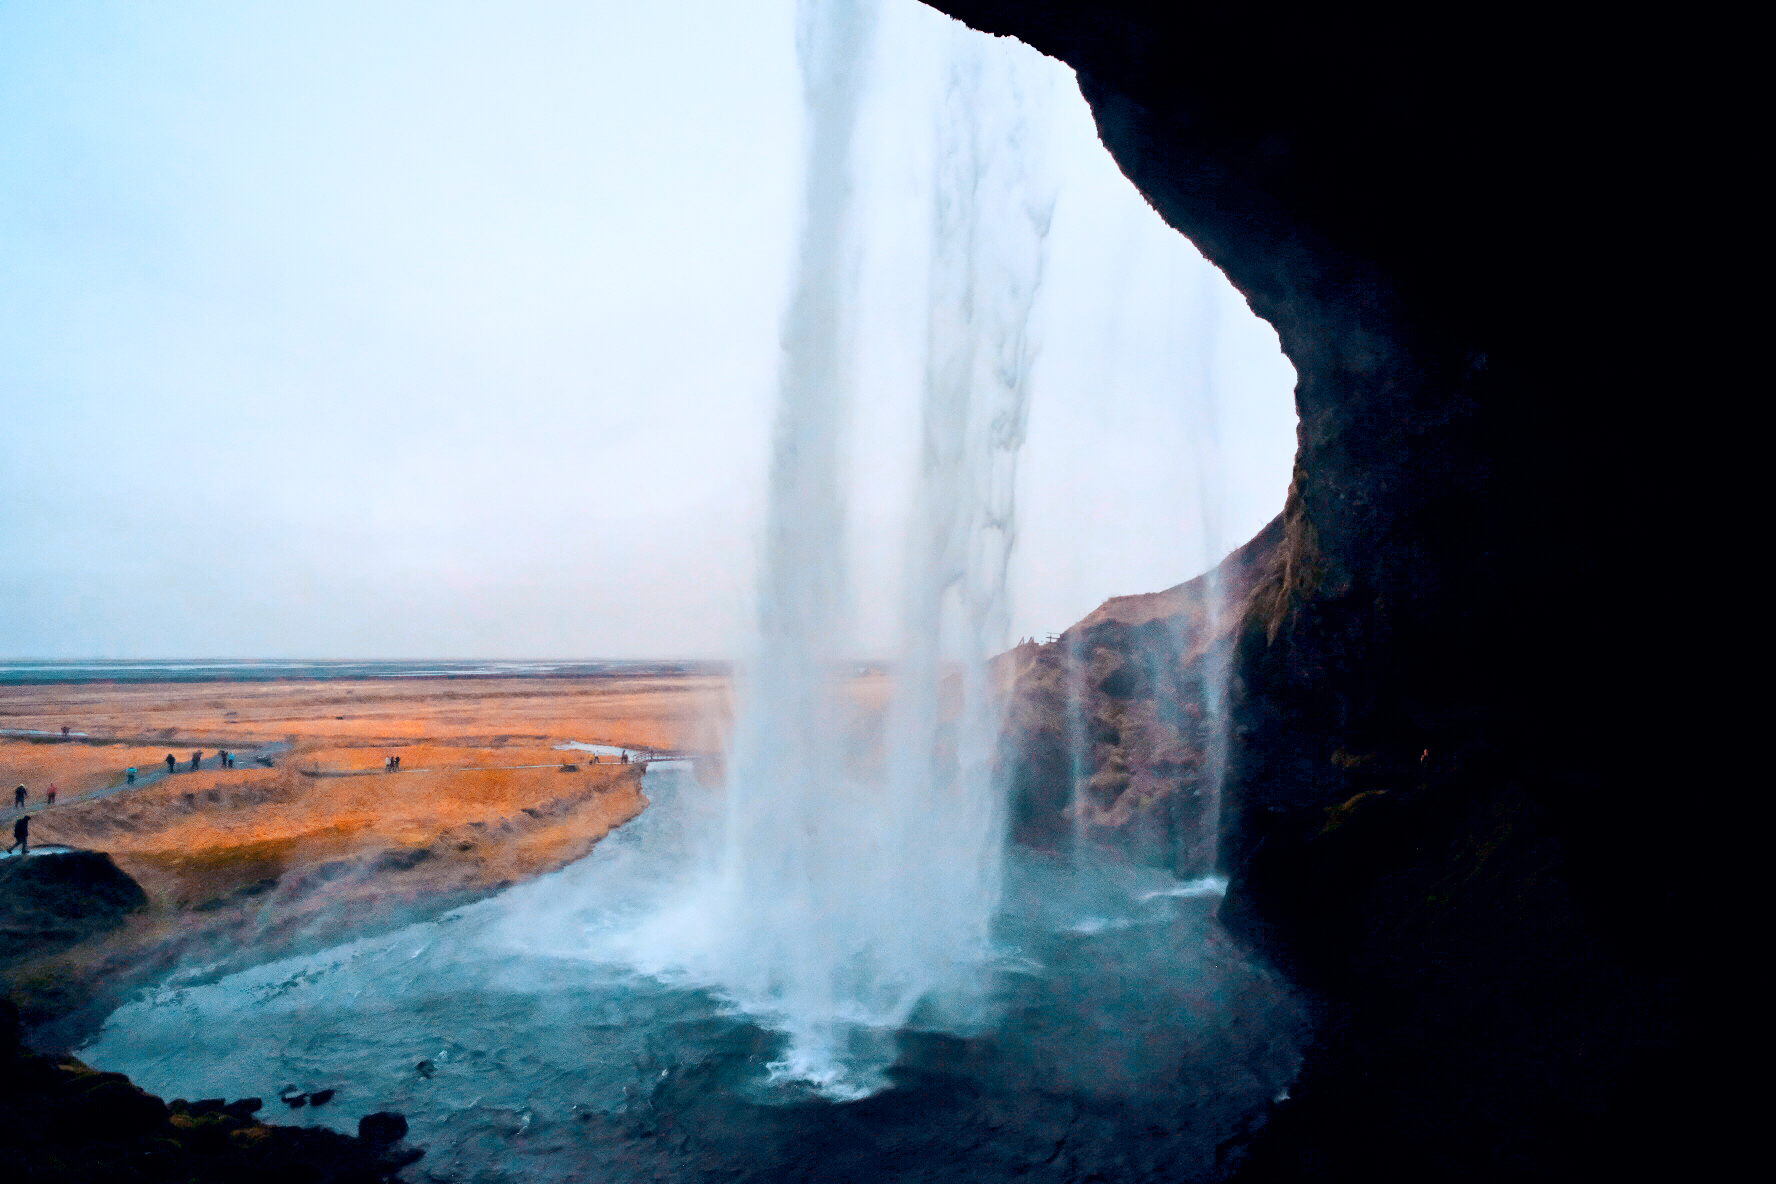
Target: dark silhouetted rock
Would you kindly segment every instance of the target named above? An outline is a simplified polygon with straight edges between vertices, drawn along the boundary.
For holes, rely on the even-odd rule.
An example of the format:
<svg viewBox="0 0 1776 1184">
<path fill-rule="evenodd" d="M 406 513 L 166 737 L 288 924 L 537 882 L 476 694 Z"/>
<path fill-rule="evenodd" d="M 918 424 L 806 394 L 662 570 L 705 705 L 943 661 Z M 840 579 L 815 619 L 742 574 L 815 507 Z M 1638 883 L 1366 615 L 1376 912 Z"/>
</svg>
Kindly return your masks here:
<svg viewBox="0 0 1776 1184">
<path fill-rule="evenodd" d="M 1670 391 L 1733 386 L 1701 360 L 1650 291 L 1726 291 L 1718 273 L 1750 221 L 1718 204 L 1742 186 L 1716 146 L 1746 135 L 1743 107 L 1679 80 L 1750 30 L 1704 13 L 1609 29 L 1580 10 L 1494 13 L 1451 38 L 1384 8 L 1158 5 L 1126 0 L 929 0 L 974 27 L 1019 38 L 1074 67 L 1106 148 L 1163 219 L 1191 239 L 1274 328 L 1298 375 L 1299 450 L 1274 555 L 1244 607 L 1232 662 L 1230 747 L 1221 853 L 1231 881 L 1222 918 L 1258 953 L 1316 992 L 1322 1030 L 1292 1097 L 1249 1145 L 1251 1178 L 1481 1180 L 1695 1176 L 1693 1089 L 1662 1114 L 1645 1080 L 1701 1080 L 1700 1042 L 1685 1034 L 1708 1010 L 1685 1003 L 1699 961 L 1684 942 L 1700 902 L 1701 810 L 1674 803 L 1674 770 L 1739 747 L 1668 725 L 1655 688 L 1706 684 L 1662 671 L 1644 619 L 1704 620 L 1688 603 L 1649 611 L 1638 556 L 1648 524 L 1709 519 L 1688 481 L 1634 481 L 1631 457 L 1669 468 L 1697 443 L 1625 408 L 1666 404 Z M 1638 226 L 1663 226 L 1687 244 L 1662 267 L 1621 247 Z M 1141 704 L 1145 671 L 1124 661 L 1093 684 L 1105 703 Z M 1121 794 L 1125 772 L 1110 765 L 1092 793 Z M 1639 166 L 1651 153 L 1668 154 L 1654 177 Z"/>
<path fill-rule="evenodd" d="M 64 1131 L 84 1137 L 136 1137 L 157 1129 L 167 1120 L 169 1113 L 163 1102 L 136 1087 L 123 1074 L 89 1073 L 76 1076 L 62 1095 L 64 1100 L 56 1118 Z"/>
<path fill-rule="evenodd" d="M 377 1112 L 360 1118 L 357 1137 L 373 1144 L 388 1144 L 404 1139 L 408 1132 L 408 1122 L 402 1114 L 394 1112 Z"/>
<path fill-rule="evenodd" d="M 116 1073 L 96 1072 L 74 1058 L 45 1056 L 19 1048 L 15 1042 L 0 1060 L 0 1138 L 7 1180 L 100 1181 L 176 1180 L 189 1184 L 237 1184 L 245 1179 L 266 1184 L 301 1181 L 305 1184 L 385 1184 L 401 1167 L 423 1156 L 423 1149 L 391 1146 L 404 1136 L 407 1127 L 399 1115 L 376 1115 L 367 1120 L 377 1139 L 354 1138 L 324 1129 L 276 1127 L 254 1120 L 261 1099 L 250 1098 L 228 1103 L 220 1098 L 164 1103 Z M 0 1004 L 0 1048 L 7 1048 L 3 1038 L 17 1010 Z"/>
<path fill-rule="evenodd" d="M 129 914 L 146 906 L 147 898 L 141 887 L 102 852 L 76 850 L 0 861 L 0 962 L 27 956 L 50 953 L 120 926 Z"/>
<path fill-rule="evenodd" d="M 318 1106 L 323 1105 L 331 1101 L 336 1096 L 336 1090 L 329 1088 L 312 1092 L 309 1096 L 310 1105 Z"/>
<path fill-rule="evenodd" d="M 0 997 L 0 1064 L 10 1061 L 18 1052 L 20 1036 L 19 1011 L 16 1005 L 10 998 Z"/>
</svg>

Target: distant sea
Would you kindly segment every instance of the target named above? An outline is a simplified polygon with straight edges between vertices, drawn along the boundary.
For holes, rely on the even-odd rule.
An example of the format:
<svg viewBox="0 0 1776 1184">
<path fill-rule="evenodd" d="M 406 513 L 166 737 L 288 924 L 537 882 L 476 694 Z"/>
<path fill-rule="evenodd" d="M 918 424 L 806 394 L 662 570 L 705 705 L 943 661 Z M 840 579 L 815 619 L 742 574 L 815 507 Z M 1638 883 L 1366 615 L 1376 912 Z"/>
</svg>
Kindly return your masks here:
<svg viewBox="0 0 1776 1184">
<path fill-rule="evenodd" d="M 266 660 L 240 659 L 90 660 L 0 660 L 0 685 L 96 682 L 183 682 L 439 678 L 443 679 L 532 677 L 541 678 L 608 677 L 689 674 L 726 674 L 730 664 L 718 661 L 604 660 Z"/>
</svg>

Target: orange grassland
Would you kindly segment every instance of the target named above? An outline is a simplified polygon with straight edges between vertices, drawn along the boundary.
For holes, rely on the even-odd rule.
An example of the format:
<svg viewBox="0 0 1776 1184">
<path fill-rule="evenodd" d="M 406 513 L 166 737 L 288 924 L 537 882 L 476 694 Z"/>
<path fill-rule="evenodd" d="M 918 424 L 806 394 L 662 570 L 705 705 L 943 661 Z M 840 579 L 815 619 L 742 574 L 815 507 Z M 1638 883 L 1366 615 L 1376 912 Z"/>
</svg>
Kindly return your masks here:
<svg viewBox="0 0 1776 1184">
<path fill-rule="evenodd" d="M 167 865 L 254 844 L 274 844 L 299 864 L 370 848 L 410 849 L 438 842 L 464 828 L 503 829 L 506 841 L 478 844 L 491 882 L 539 874 L 640 809 L 636 791 L 617 792 L 620 771 L 554 746 L 570 740 L 707 753 L 706 770 L 714 771 L 727 726 L 727 686 L 719 677 L 691 675 L 568 679 L 412 680 L 53 685 L 0 687 L 0 728 L 56 733 L 65 725 L 85 739 L 0 738 L 0 787 L 28 786 L 34 841 L 95 847 L 159 881 L 144 861 Z M 124 788 L 124 770 L 132 765 L 157 782 Z M 538 834 L 539 812 L 560 820 L 548 842 Z M 234 770 L 212 768 L 223 747 L 238 754 Z M 44 790 L 53 782 L 61 790 L 56 808 L 42 810 Z M 188 773 L 189 755 L 206 752 L 203 769 Z M 402 756 L 402 772 L 382 772 L 388 756 Z M 179 773 L 163 778 L 167 754 L 177 757 Z M 253 762 L 261 751 L 271 752 L 272 769 Z"/>
<path fill-rule="evenodd" d="M 0 728 L 86 733 L 82 739 L 0 737 L 0 809 L 11 818 L 11 787 L 26 784 L 34 845 L 61 844 L 105 851 L 147 890 L 151 905 L 122 931 L 6 973 L 33 1013 L 65 1012 L 89 993 L 80 982 L 142 980 L 181 964 L 249 961 L 429 915 L 579 860 L 605 835 L 646 808 L 639 768 L 555 747 L 569 740 L 699 753 L 698 778 L 717 784 L 730 707 L 725 678 L 688 675 L 642 677 L 53 685 L 0 687 Z M 214 768 L 214 753 L 223 747 L 237 753 L 237 768 Z M 43 790 L 53 781 L 60 789 L 58 805 L 45 809 Z M 124 769 L 134 765 L 145 782 L 125 787 Z M 201 748 L 205 767 L 189 773 L 188 757 Z M 164 777 L 166 754 L 177 756 L 180 772 Z M 385 772 L 384 761 L 400 754 L 401 772 Z"/>
</svg>

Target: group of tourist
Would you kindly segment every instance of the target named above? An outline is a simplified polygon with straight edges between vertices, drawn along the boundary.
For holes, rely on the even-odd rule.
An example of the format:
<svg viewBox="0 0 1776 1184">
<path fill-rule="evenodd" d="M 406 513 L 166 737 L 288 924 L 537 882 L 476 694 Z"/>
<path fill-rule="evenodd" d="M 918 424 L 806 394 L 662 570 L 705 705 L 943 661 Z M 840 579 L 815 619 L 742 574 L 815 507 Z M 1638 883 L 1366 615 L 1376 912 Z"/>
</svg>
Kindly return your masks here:
<svg viewBox="0 0 1776 1184">
<path fill-rule="evenodd" d="M 14 808 L 24 808 L 28 798 L 28 790 L 25 785 L 21 784 L 14 789 Z M 53 783 L 48 786 L 46 793 L 47 805 L 52 806 L 56 803 L 59 788 Z"/>
<path fill-rule="evenodd" d="M 30 814 L 22 814 L 14 821 L 13 832 L 14 843 L 6 850 L 9 855 L 16 850 L 23 854 L 28 854 L 29 830 Z M 26 785 L 20 784 L 14 789 L 14 807 L 23 811 L 29 796 Z M 46 791 L 47 804 L 52 807 L 55 803 L 58 789 L 53 782 Z"/>
<path fill-rule="evenodd" d="M 217 767 L 227 769 L 234 768 L 235 755 L 227 750 L 219 750 L 216 756 Z M 201 766 L 204 756 L 202 749 L 191 753 L 189 760 L 189 771 L 197 771 Z M 177 771 L 177 759 L 174 754 L 168 753 L 164 758 L 168 775 Z M 132 784 L 135 771 L 133 767 L 129 772 Z"/>
<path fill-rule="evenodd" d="M 22 814 L 15 821 L 13 827 L 13 844 L 6 849 L 8 854 L 18 851 L 22 854 L 28 854 L 30 814 Z M 15 809 L 24 810 L 28 803 L 29 789 L 23 784 L 18 784 L 13 793 L 13 804 Z M 55 783 L 50 783 L 45 791 L 46 807 L 53 807 L 56 803 L 59 790 Z"/>
<path fill-rule="evenodd" d="M 27 855 L 30 814 L 21 814 L 13 824 L 13 843 L 7 850 L 8 855 L 17 851 Z M 23 811 L 27 806 L 30 790 L 23 784 L 18 784 L 13 792 L 13 807 Z M 219 750 L 214 758 L 218 768 L 234 769 L 236 754 L 227 750 Z M 56 805 L 59 787 L 52 782 L 45 791 L 45 805 L 50 808 Z M 189 759 L 189 771 L 196 771 L 201 768 L 205 753 L 201 750 L 191 752 Z M 168 775 L 177 772 L 178 761 L 174 754 L 169 753 L 164 757 Z M 132 766 L 125 771 L 126 785 L 136 785 L 139 770 Z M 63 727 L 63 734 L 67 735 L 70 729 Z"/>
</svg>

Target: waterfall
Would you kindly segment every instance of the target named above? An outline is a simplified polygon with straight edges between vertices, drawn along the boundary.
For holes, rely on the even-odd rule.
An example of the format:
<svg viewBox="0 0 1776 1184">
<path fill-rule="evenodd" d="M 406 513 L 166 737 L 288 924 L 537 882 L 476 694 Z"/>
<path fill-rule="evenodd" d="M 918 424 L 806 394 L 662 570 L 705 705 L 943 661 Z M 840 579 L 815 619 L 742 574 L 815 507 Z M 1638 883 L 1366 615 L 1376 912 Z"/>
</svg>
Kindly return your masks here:
<svg viewBox="0 0 1776 1184">
<path fill-rule="evenodd" d="M 1201 539 L 1200 562 L 1205 570 L 1205 630 L 1210 638 L 1219 639 L 1229 619 L 1228 594 L 1221 565 L 1227 548 L 1223 523 L 1227 482 L 1222 451 L 1213 355 L 1219 327 L 1215 294 L 1206 283 L 1198 282 L 1195 297 L 1197 320 L 1188 348 L 1192 365 L 1179 367 L 1191 377 L 1184 404 L 1195 412 L 1188 431 L 1192 466 L 1196 476 L 1197 528 Z M 1198 866 L 1188 869 L 1191 874 L 1213 876 L 1221 871 L 1219 847 L 1223 815 L 1222 805 L 1228 766 L 1231 720 L 1228 712 L 1234 641 L 1229 639 L 1207 645 L 1202 658 L 1200 694 L 1205 717 L 1206 742 L 1200 790 L 1206 799 L 1201 829 L 1207 851 Z"/>
<path fill-rule="evenodd" d="M 837 1097 L 857 1097 L 884 1086 L 899 1029 L 915 1024 L 955 1029 L 977 1017 L 1000 885 L 1005 819 L 991 764 L 1000 718 L 986 660 L 1006 643 L 1008 566 L 1015 541 L 1014 479 L 1034 350 L 1029 329 L 1052 202 L 1026 176 L 1033 152 L 1014 60 L 1001 48 L 957 26 L 939 119 L 921 443 L 906 558 L 902 640 L 880 769 L 851 761 L 844 451 L 852 379 L 850 309 L 856 306 L 851 151 L 873 17 L 860 0 L 804 3 L 798 44 L 810 125 L 806 204 L 795 283 L 786 318 L 760 591 L 760 650 L 746 672 L 733 748 L 718 871 L 692 898 L 650 926 L 638 964 L 679 971 L 708 984 L 789 1038 L 772 1076 Z"/>
<path fill-rule="evenodd" d="M 1244 585 L 1225 570 L 1227 479 L 1216 385 L 1217 293 L 1212 285 L 1180 273 L 1174 262 L 1168 299 L 1169 364 L 1180 417 L 1181 470 L 1191 478 L 1177 500 L 1178 526 L 1197 540 L 1185 558 L 1200 575 L 1161 596 L 1180 595 L 1143 638 L 1119 637 L 1076 626 L 1061 637 L 1058 656 L 1062 751 L 1070 781 L 1065 815 L 1071 822 L 1070 847 L 1076 867 L 1130 855 L 1164 860 L 1177 875 L 1208 883 L 1216 880 L 1230 745 L 1230 683 L 1238 613 L 1233 598 L 1244 595 Z M 1194 768 L 1167 787 L 1186 822 L 1154 810 L 1143 818 L 1114 787 L 1153 736 L 1194 749 Z M 1104 672 L 1120 661 L 1140 668 L 1142 707 L 1152 713 L 1147 724 L 1132 718 L 1100 687 Z"/>
<path fill-rule="evenodd" d="M 989 924 L 998 901 L 1005 819 L 991 764 L 1002 719 L 987 660 L 1006 646 L 1009 617 L 1006 582 L 1016 537 L 1015 472 L 1025 432 L 1030 371 L 1035 353 L 1030 327 L 1054 197 L 1040 179 L 1040 161 L 1017 72 L 985 39 L 955 30 L 939 123 L 919 472 L 908 552 L 902 647 L 890 730 L 889 791 L 896 810 L 899 897 L 918 903 L 919 925 L 903 955 L 911 997 L 943 1005 L 940 988 L 986 957 Z"/>
<path fill-rule="evenodd" d="M 873 1018 L 883 1010 L 871 962 L 884 899 L 881 860 L 867 857 L 879 837 L 870 817 L 875 806 L 844 773 L 842 665 L 846 647 L 845 499 L 843 485 L 843 432 L 852 382 L 845 311 L 853 306 L 852 146 L 874 14 L 869 0 L 808 0 L 802 4 L 797 46 L 810 125 L 804 215 L 795 285 L 786 317 L 760 591 L 760 650 L 750 667 L 729 782 L 723 873 L 725 931 L 715 935 L 727 948 L 717 978 L 740 1004 L 781 1024 L 791 1039 L 782 1074 L 832 1086 L 842 1077 L 841 1018 Z"/>
</svg>

